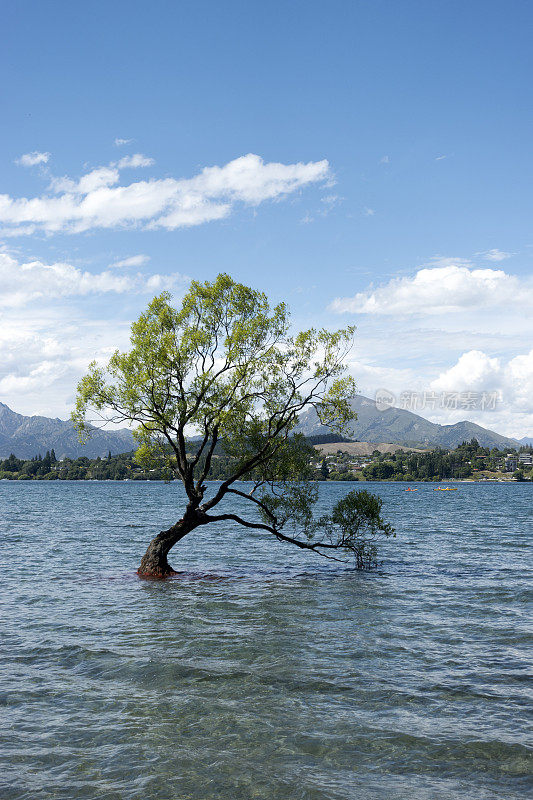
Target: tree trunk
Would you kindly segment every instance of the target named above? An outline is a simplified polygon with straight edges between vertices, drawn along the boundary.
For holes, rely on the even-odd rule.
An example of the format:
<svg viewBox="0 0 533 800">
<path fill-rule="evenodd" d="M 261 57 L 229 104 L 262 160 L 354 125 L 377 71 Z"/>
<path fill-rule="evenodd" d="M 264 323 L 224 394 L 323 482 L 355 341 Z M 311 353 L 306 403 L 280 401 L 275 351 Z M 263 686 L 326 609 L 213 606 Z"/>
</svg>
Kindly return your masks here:
<svg viewBox="0 0 533 800">
<path fill-rule="evenodd" d="M 186 514 L 184 517 L 168 530 L 160 532 L 150 543 L 141 561 L 137 574 L 142 577 L 159 578 L 165 578 L 174 574 L 178 574 L 169 564 L 167 558 L 170 549 L 181 539 L 199 525 L 201 524 L 200 520 L 190 515 Z"/>
</svg>

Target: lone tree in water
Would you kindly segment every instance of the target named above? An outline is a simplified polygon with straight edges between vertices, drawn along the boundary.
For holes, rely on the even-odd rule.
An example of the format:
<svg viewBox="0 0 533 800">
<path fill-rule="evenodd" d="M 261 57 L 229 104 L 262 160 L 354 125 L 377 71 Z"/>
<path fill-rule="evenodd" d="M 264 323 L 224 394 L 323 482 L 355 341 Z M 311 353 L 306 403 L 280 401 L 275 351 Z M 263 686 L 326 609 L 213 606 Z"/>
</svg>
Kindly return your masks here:
<svg viewBox="0 0 533 800">
<path fill-rule="evenodd" d="M 82 438 L 90 435 L 87 414 L 113 412 L 112 421 L 134 423 L 139 448 L 135 460 L 146 467 L 164 458 L 167 467 L 182 481 L 188 501 L 182 518 L 152 539 L 137 571 L 142 576 L 165 577 L 174 573 L 166 557 L 173 546 L 198 527 L 224 521 L 268 533 L 278 540 L 342 561 L 354 556 L 357 568 L 370 567 L 375 561 L 375 539 L 378 534 L 391 535 L 394 531 L 380 517 L 381 500 L 365 491 L 348 493 L 335 507 L 330 515 L 314 518 L 312 509 L 317 499 L 317 487 L 307 480 L 311 449 L 302 437 L 292 433 L 302 410 L 314 407 L 321 421 L 340 434 L 354 417 L 347 402 L 355 390 L 353 379 L 344 375 L 343 361 L 351 345 L 354 328 L 333 332 L 312 329 L 293 336 L 289 333 L 289 314 L 283 302 L 271 308 L 265 295 L 234 281 L 223 273 L 213 282 L 193 282 L 179 309 L 172 308 L 168 292 L 157 296 L 132 326 L 130 352 L 114 354 L 105 369 L 92 362 L 87 375 L 79 382 L 76 409 L 71 416 Z M 206 483 L 217 443 L 232 460 L 232 474 L 209 491 Z M 216 508 L 228 496 L 248 502 L 249 513 L 244 517 L 231 510 Z M 199 437 L 193 452 L 185 438 L 193 432 Z M 236 482 L 244 479 L 252 482 L 246 489 Z"/>
</svg>

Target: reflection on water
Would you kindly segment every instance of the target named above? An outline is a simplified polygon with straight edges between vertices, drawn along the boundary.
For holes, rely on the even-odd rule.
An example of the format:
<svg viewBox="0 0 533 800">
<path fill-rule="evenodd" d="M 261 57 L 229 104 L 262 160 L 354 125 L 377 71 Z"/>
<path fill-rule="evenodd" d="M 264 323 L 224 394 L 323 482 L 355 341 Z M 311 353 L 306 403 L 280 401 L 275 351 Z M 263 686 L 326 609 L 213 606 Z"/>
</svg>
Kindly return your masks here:
<svg viewBox="0 0 533 800">
<path fill-rule="evenodd" d="M 0 656 L 1 747 L 4 764 L 0 777 L 1 797 L 10 800 L 130 799 L 135 800 L 288 800 L 386 800 L 522 799 L 527 793 L 529 751 L 525 734 L 528 701 L 526 607 L 531 570 L 527 547 L 530 536 L 531 485 L 462 486 L 455 494 L 434 493 L 432 485 L 421 485 L 418 494 L 406 495 L 401 484 L 377 484 L 386 515 L 397 528 L 398 537 L 382 547 L 383 566 L 376 572 L 363 574 L 234 527 L 203 528 L 177 545 L 170 562 L 183 573 L 168 582 L 139 581 L 134 572 L 149 537 L 179 516 L 181 494 L 177 485 L 124 483 L 0 483 L 3 572 L 3 644 Z M 350 489 L 344 484 L 321 484 L 321 499 L 326 505 Z"/>
</svg>

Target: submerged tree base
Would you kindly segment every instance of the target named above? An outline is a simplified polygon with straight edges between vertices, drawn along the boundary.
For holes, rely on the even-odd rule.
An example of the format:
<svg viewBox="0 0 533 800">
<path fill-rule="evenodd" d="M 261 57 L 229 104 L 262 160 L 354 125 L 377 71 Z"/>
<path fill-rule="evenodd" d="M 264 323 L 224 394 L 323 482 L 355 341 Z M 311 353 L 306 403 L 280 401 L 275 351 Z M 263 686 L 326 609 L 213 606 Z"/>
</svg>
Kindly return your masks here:
<svg viewBox="0 0 533 800">
<path fill-rule="evenodd" d="M 176 575 L 181 574 L 168 565 L 166 568 L 158 567 L 139 567 L 136 574 L 142 578 L 163 580 Z"/>
<path fill-rule="evenodd" d="M 152 539 L 141 561 L 137 574 L 141 577 L 145 578 L 164 579 L 179 573 L 170 566 L 167 559 L 170 549 L 185 536 L 201 524 L 200 518 L 197 512 L 188 510 L 182 519 L 170 528 L 161 532 Z"/>
<path fill-rule="evenodd" d="M 145 554 L 137 571 L 138 575 L 143 578 L 164 579 L 173 575 L 177 575 L 179 573 L 171 567 L 167 560 L 166 554 L 161 546 L 160 535 L 151 542 Z"/>
</svg>

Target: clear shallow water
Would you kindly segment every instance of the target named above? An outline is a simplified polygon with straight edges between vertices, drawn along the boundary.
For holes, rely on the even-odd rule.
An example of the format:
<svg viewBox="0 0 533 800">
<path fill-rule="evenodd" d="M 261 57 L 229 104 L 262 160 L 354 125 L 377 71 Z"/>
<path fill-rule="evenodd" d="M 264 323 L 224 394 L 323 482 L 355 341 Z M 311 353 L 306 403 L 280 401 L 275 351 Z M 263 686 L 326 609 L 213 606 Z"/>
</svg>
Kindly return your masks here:
<svg viewBox="0 0 533 800">
<path fill-rule="evenodd" d="M 167 582 L 139 581 L 134 572 L 150 536 L 179 517 L 181 492 L 177 484 L 0 482 L 0 520 L 2 564 L 2 644 L 0 652 L 1 755 L 0 796 L 4 800 L 241 800 L 442 800 L 510 800 L 527 796 L 531 751 L 527 747 L 528 679 L 527 601 L 531 582 L 531 485 L 461 485 L 457 493 L 436 493 L 429 483 L 412 495 L 400 484 L 374 484 L 399 535 L 380 550 L 385 564 L 375 573 L 359 573 L 239 529 L 218 527 L 195 532 L 172 550 L 171 564 L 187 573 Z M 321 498 L 326 505 L 353 487 L 345 484 L 321 484 Z"/>
</svg>

